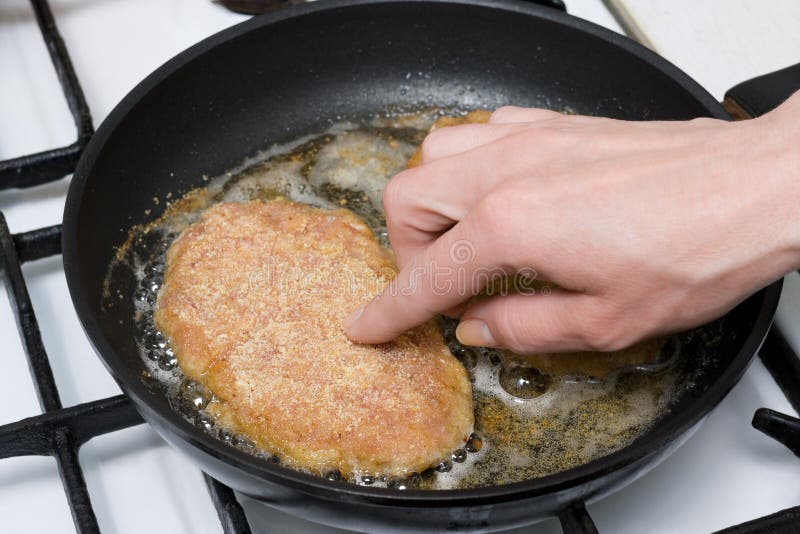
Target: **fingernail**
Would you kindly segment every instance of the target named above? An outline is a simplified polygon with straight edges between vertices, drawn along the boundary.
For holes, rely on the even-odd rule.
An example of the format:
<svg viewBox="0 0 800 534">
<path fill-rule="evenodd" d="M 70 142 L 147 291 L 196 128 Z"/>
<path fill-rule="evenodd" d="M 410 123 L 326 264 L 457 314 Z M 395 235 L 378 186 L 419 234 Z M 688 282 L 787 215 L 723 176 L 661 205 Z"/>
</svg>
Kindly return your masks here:
<svg viewBox="0 0 800 534">
<path fill-rule="evenodd" d="M 487 325 L 482 321 L 478 319 L 470 319 L 460 322 L 456 329 L 456 336 L 459 342 L 464 345 L 475 346 L 481 346 L 492 347 L 497 343 Z"/>
<path fill-rule="evenodd" d="M 345 321 L 345 331 L 349 331 L 352 327 L 362 315 L 365 307 L 361 307 L 350 314 Z"/>
</svg>

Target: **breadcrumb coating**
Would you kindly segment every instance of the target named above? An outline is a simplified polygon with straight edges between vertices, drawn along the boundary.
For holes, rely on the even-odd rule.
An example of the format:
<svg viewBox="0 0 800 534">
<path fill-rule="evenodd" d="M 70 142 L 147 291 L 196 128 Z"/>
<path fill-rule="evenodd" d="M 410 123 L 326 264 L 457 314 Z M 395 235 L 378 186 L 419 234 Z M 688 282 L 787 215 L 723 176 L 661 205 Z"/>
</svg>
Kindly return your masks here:
<svg viewBox="0 0 800 534">
<path fill-rule="evenodd" d="M 431 321 L 386 344 L 375 346 L 354 344 L 344 335 L 343 322 L 349 313 L 378 293 L 397 273 L 390 252 L 378 244 L 367 226 L 349 210 L 325 210 L 279 198 L 268 202 L 220 203 L 207 210 L 199 221 L 184 230 L 168 251 L 164 283 L 157 300 L 155 323 L 170 338 L 183 373 L 209 388 L 216 397 L 209 409 L 219 421 L 248 437 L 260 448 L 278 455 L 289 465 L 321 474 L 337 468 L 342 474 L 369 473 L 402 476 L 435 465 L 461 446 L 473 430 L 472 389 L 465 369 L 448 350 L 438 325 Z"/>
</svg>

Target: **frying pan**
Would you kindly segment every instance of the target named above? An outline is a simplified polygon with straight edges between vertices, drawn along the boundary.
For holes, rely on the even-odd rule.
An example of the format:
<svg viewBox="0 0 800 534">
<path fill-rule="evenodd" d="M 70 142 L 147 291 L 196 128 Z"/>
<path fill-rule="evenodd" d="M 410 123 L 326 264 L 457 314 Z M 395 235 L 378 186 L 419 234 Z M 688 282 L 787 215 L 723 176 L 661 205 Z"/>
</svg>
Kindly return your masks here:
<svg viewBox="0 0 800 534">
<path fill-rule="evenodd" d="M 286 511 L 314 521 L 362 531 L 472 531 L 518 527 L 558 513 L 567 530 L 592 530 L 582 511 L 583 502 L 608 494 L 643 474 L 680 445 L 740 378 L 768 331 L 782 286 L 779 281 L 751 296 L 723 318 L 724 336 L 698 383 L 675 399 L 672 410 L 629 446 L 584 465 L 545 477 L 507 485 L 465 490 L 427 491 L 364 487 L 328 480 L 290 470 L 235 449 L 201 431 L 173 410 L 162 390 L 142 377 L 145 367 L 133 339 L 133 299 L 124 298 L 106 310 L 102 305 L 103 282 L 110 262 L 130 226 L 151 221 L 162 213 L 165 193 L 179 193 L 203 185 L 202 176 L 220 174 L 268 145 L 325 129 L 336 118 L 380 113 L 392 106 L 495 107 L 505 104 L 573 109 L 579 113 L 638 120 L 706 117 L 729 118 L 723 108 L 693 80 L 661 58 L 624 37 L 558 11 L 512 0 L 333 0 L 293 7 L 252 19 L 210 37 L 167 62 L 127 95 L 100 127 L 86 149 L 74 175 L 65 207 L 63 240 L 64 262 L 69 288 L 81 322 L 101 359 L 143 416 L 167 441 L 194 459 L 202 469 L 233 488 Z M 111 284 L 125 295 L 133 295 L 134 275 L 116 270 Z"/>
</svg>

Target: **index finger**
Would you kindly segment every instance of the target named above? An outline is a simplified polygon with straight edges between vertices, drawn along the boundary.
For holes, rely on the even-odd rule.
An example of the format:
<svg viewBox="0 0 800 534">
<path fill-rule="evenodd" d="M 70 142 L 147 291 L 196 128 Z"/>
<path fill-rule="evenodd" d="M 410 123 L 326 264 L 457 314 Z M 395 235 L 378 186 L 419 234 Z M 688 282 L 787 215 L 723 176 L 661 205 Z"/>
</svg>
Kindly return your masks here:
<svg viewBox="0 0 800 534">
<path fill-rule="evenodd" d="M 438 314 L 451 309 L 481 292 L 483 288 L 497 277 L 504 277 L 511 271 L 506 268 L 492 265 L 492 255 L 486 253 L 488 243 L 481 233 L 472 231 L 474 227 L 473 218 L 468 216 L 439 238 L 404 267 L 393 281 L 376 297 L 365 306 L 351 315 L 346 322 L 345 331 L 351 340 L 362 343 L 381 343 L 390 341 L 402 333 L 425 322 Z"/>
</svg>

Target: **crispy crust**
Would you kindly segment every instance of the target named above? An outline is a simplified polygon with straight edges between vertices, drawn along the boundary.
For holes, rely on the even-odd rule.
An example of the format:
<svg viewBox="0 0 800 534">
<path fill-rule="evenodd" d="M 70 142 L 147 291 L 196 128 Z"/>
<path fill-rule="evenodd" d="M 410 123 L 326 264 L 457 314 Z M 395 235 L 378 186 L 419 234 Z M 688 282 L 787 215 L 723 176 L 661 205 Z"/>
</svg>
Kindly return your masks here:
<svg viewBox="0 0 800 534">
<path fill-rule="evenodd" d="M 401 475 L 423 470 L 443 459 L 462 444 L 473 428 L 472 390 L 465 369 L 448 351 L 438 326 L 430 322 L 382 346 L 355 345 L 346 338 L 341 324 L 347 315 L 377 293 L 396 273 L 390 254 L 378 244 L 365 224 L 349 210 L 328 211 L 280 199 L 267 202 L 224 203 L 211 207 L 198 222 L 186 229 L 169 249 L 164 284 L 158 299 L 155 319 L 159 328 L 171 339 L 184 374 L 210 388 L 218 399 L 208 408 L 221 420 L 290 464 L 319 473 L 335 468 L 346 474 L 361 472 Z"/>
</svg>

